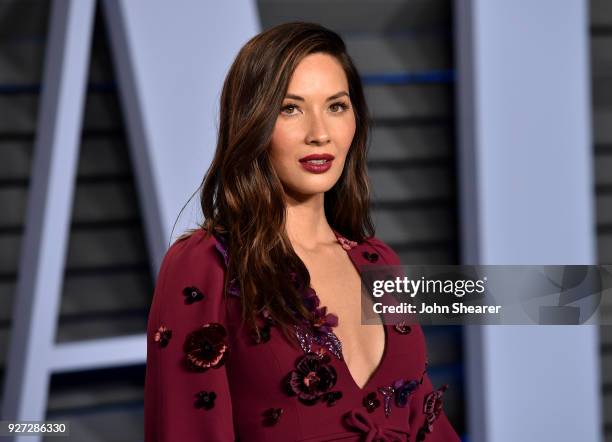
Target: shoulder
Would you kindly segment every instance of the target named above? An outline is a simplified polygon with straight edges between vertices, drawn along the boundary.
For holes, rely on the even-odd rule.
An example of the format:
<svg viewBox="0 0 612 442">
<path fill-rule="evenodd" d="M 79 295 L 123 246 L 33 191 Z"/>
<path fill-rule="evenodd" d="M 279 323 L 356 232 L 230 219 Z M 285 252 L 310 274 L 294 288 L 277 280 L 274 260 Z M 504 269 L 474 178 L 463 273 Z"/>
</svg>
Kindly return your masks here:
<svg viewBox="0 0 612 442">
<path fill-rule="evenodd" d="M 196 229 L 188 232 L 178 237 L 172 245 L 168 249 L 162 261 L 160 272 L 169 267 L 179 267 L 186 270 L 195 269 L 202 269 L 203 265 L 223 267 L 222 253 L 218 241 L 214 235 L 207 235 L 206 231 L 202 229 Z"/>
<path fill-rule="evenodd" d="M 205 230 L 197 229 L 181 236 L 169 247 L 162 261 L 159 271 L 157 285 L 162 290 L 168 287 L 183 285 L 187 287 L 205 284 L 209 285 L 218 280 L 223 281 L 224 275 L 224 265 L 222 251 L 216 238 L 212 235 L 207 235 Z"/>
<path fill-rule="evenodd" d="M 396 252 L 386 243 L 380 239 L 374 236 L 367 238 L 359 245 L 365 249 L 373 249 L 374 253 L 378 254 L 382 260 L 382 264 L 383 263 L 390 265 L 401 265 L 401 260 Z"/>
<path fill-rule="evenodd" d="M 188 320 L 192 315 L 194 320 L 205 313 L 216 317 L 220 315 L 223 296 L 224 276 L 225 269 L 223 263 L 222 255 L 217 248 L 217 239 L 213 236 L 207 236 L 203 230 L 193 231 L 190 235 L 184 235 L 175 241 L 166 252 L 161 264 L 155 288 L 151 310 L 152 317 L 163 318 L 170 322 L 175 319 Z"/>
</svg>

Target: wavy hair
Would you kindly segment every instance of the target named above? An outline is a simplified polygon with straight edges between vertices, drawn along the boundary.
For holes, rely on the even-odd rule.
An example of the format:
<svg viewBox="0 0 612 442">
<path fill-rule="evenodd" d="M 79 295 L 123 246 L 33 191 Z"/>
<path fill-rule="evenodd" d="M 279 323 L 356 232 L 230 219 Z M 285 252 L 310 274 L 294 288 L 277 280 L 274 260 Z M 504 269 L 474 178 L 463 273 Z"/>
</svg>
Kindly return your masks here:
<svg viewBox="0 0 612 442">
<path fill-rule="evenodd" d="M 238 280 L 242 310 L 242 321 L 250 324 L 259 336 L 256 317 L 262 308 L 266 308 L 284 335 L 290 338 L 292 325 L 312 319 L 312 312 L 304 305 L 303 288 L 310 286 L 310 276 L 304 264 L 293 249 L 285 230 L 285 207 L 282 184 L 272 165 L 268 152 L 272 134 L 292 73 L 305 56 L 315 53 L 326 53 L 336 58 L 345 72 L 356 121 L 356 130 L 339 180 L 324 196 L 325 215 L 332 228 L 344 236 L 359 242 L 375 234 L 370 214 L 370 192 L 366 166 L 370 121 L 360 77 L 341 37 L 336 33 L 318 24 L 292 21 L 269 29 L 252 38 L 240 50 L 225 79 L 220 100 L 220 121 L 215 155 L 200 187 L 201 206 L 205 220 L 200 226 L 209 236 L 215 232 L 224 236 L 230 257 L 225 282 L 225 294 L 232 279 Z M 295 284 L 292 272 L 302 284 Z"/>
</svg>

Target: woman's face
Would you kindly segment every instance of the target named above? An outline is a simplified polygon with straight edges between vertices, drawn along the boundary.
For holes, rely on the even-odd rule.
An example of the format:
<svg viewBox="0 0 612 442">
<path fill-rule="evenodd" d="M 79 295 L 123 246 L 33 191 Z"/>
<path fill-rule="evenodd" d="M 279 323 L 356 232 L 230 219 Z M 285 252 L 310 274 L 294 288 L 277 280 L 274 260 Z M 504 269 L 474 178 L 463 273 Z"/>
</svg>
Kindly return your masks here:
<svg viewBox="0 0 612 442">
<path fill-rule="evenodd" d="M 296 198 L 300 198 L 328 191 L 338 180 L 342 173 L 346 157 L 355 133 L 356 123 L 352 105 L 348 92 L 348 82 L 342 67 L 335 57 L 322 53 L 315 53 L 307 56 L 298 64 L 289 82 L 288 89 L 275 125 L 270 145 L 270 155 L 272 163 L 288 194 Z"/>
</svg>

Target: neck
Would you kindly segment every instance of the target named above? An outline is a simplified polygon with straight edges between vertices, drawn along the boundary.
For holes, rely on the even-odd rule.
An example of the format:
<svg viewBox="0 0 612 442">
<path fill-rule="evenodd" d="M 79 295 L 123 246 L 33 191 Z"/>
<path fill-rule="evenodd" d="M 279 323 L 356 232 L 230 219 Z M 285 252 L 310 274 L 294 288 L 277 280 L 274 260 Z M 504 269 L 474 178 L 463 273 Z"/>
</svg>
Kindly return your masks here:
<svg viewBox="0 0 612 442">
<path fill-rule="evenodd" d="M 324 194 L 320 193 L 300 200 L 287 196 L 286 201 L 286 229 L 288 237 L 293 245 L 306 249 L 314 249 L 320 245 L 325 245 L 330 243 L 336 241 L 334 233 L 326 218 L 324 208 Z"/>
</svg>

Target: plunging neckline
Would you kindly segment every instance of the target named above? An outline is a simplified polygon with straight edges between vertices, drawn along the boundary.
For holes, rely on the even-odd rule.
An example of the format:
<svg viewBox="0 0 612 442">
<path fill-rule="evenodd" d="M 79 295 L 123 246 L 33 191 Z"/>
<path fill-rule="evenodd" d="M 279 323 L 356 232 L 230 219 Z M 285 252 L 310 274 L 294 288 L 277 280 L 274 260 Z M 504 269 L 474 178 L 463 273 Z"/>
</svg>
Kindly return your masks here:
<svg viewBox="0 0 612 442">
<path fill-rule="evenodd" d="M 350 379 L 350 381 L 359 392 L 364 392 L 369 389 L 370 384 L 371 384 L 381 371 L 385 361 L 386 361 L 389 348 L 389 330 L 383 320 L 382 326 L 384 335 L 383 352 L 381 357 L 373 371 L 369 375 L 363 387 L 360 387 L 351 372 L 346 361 L 343 353 L 342 352 L 341 365 Z M 358 247 L 357 243 L 352 242 L 343 237 L 341 234 L 332 229 L 336 237 L 337 241 L 342 247 L 356 271 L 360 280 L 360 289 L 361 287 L 361 273 L 351 253 L 352 250 Z M 338 319 L 338 323 L 340 322 L 340 318 L 336 313 L 326 310 L 330 313 L 334 314 Z M 347 248 L 343 245 L 353 243 L 354 245 L 347 249 Z M 312 289 L 319 300 L 318 294 Z M 336 338 L 342 343 L 339 337 Z"/>
</svg>

